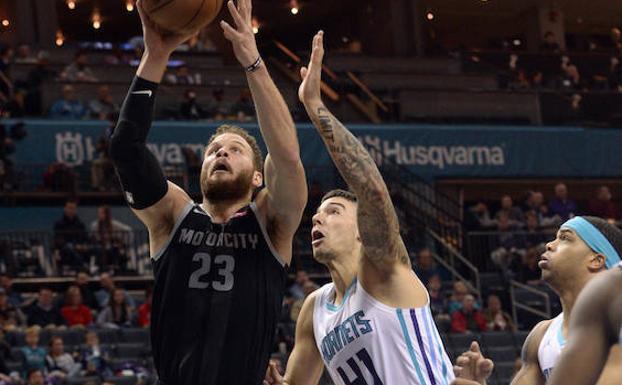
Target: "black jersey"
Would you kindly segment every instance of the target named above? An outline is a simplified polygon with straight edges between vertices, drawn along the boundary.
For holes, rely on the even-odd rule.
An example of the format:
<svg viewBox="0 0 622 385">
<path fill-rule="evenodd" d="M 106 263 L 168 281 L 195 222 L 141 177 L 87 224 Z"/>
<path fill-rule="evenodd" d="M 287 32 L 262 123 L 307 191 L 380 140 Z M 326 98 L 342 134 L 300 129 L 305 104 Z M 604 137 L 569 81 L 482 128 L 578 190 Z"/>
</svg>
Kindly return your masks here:
<svg viewBox="0 0 622 385">
<path fill-rule="evenodd" d="M 155 281 L 152 306 L 151 333 L 154 362 L 161 383 L 165 385 L 260 385 L 265 375 L 273 342 L 277 320 L 281 311 L 287 268 L 272 246 L 260 219 L 255 204 L 251 204 L 238 211 L 226 224 L 215 224 L 199 205 L 189 204 L 175 224 L 172 235 L 164 249 L 153 257 Z"/>
</svg>

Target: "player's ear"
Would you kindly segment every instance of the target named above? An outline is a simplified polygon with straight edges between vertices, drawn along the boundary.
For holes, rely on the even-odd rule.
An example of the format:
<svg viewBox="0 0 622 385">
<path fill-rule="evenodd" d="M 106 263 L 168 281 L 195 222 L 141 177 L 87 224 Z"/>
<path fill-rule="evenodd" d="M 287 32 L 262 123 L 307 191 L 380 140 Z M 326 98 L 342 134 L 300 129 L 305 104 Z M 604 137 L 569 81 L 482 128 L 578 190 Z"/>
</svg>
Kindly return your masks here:
<svg viewBox="0 0 622 385">
<path fill-rule="evenodd" d="M 600 254 L 593 254 L 590 258 L 588 266 L 588 269 L 592 272 L 597 272 L 606 269 L 606 259 L 604 255 Z"/>
<path fill-rule="evenodd" d="M 263 175 L 262 173 L 258 171 L 254 171 L 253 175 L 252 182 L 254 188 L 258 188 L 262 186 L 263 184 Z"/>
</svg>

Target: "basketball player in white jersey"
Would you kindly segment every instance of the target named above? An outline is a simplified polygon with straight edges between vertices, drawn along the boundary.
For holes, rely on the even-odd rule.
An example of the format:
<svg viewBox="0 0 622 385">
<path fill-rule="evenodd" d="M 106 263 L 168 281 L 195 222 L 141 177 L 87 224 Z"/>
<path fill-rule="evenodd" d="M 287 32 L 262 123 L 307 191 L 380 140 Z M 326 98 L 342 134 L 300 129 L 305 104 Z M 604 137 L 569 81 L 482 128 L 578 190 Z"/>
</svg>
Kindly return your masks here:
<svg viewBox="0 0 622 385">
<path fill-rule="evenodd" d="M 609 268 L 618 269 L 622 252 L 622 231 L 601 218 L 591 217 L 575 217 L 561 226 L 554 241 L 548 243 L 539 265 L 542 270 L 542 277 L 557 293 L 561 300 L 563 312 L 554 319 L 540 322 L 530 333 L 523 346 L 522 358 L 523 366 L 514 379 L 511 385 L 539 385 L 550 384 L 551 375 L 557 371 L 566 378 L 568 363 L 559 369 L 561 353 L 565 350 L 570 336 L 576 331 L 570 327 L 571 314 L 582 319 L 585 315 L 581 314 L 575 315 L 575 311 L 584 312 L 580 309 L 575 309 L 578 296 L 590 281 L 608 273 L 601 273 Z M 604 369 L 596 375 L 598 385 L 609 385 L 620 384 L 622 369 L 622 350 L 619 345 L 610 348 L 610 344 L 602 357 Z M 486 377 L 472 368 L 476 367 L 473 361 L 481 361 L 481 355 L 478 350 L 476 353 L 466 353 L 460 358 L 471 357 L 463 361 L 458 360 L 460 376 L 472 380 Z M 593 355 L 594 349 L 585 345 L 580 345 L 580 360 L 575 357 L 573 370 L 582 371 L 587 368 L 587 363 L 598 359 Z M 458 379 L 454 385 L 462 385 L 485 384 L 483 380 L 474 382 Z M 597 315 L 590 310 L 587 316 L 590 321 L 602 315 Z M 562 381 L 556 384 L 568 384 Z"/>
<path fill-rule="evenodd" d="M 550 385 L 590 385 L 596 383 L 604 368 L 611 348 L 616 345 L 622 345 L 622 262 L 617 267 L 593 279 L 584 289 L 577 300 L 570 322 L 570 337 L 558 364 L 549 382 Z M 622 373 L 618 372 L 618 382 L 622 384 Z"/>
<path fill-rule="evenodd" d="M 303 81 L 299 91 L 299 96 L 325 144 L 336 166 L 353 193 L 337 190 L 327 193 L 313 218 L 312 245 L 314 258 L 329 268 L 332 282 L 311 294 L 305 301 L 297 322 L 295 345 L 289 360 L 284 379 L 272 367 L 263 384 L 317 385 L 325 366 L 335 385 L 449 385 L 453 377 L 451 362 L 446 354 L 431 314 L 428 293 L 412 270 L 408 253 L 400 234 L 398 219 L 385 184 L 375 163 L 361 143 L 331 114 L 322 102 L 320 92 L 323 51 L 323 31 L 314 37 L 310 66 L 301 70 Z"/>
</svg>

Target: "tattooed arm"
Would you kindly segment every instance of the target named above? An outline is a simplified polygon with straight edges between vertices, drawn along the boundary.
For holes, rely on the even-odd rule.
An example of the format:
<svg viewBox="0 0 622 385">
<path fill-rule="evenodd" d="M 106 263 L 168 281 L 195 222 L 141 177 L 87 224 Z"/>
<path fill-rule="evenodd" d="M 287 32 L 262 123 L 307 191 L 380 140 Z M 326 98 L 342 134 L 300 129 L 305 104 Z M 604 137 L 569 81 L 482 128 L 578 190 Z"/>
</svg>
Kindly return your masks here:
<svg viewBox="0 0 622 385">
<path fill-rule="evenodd" d="M 303 82 L 299 91 L 299 97 L 323 140 L 336 166 L 352 191 L 356 194 L 358 201 L 358 227 L 364 249 L 363 253 L 365 258 L 382 271 L 390 270 L 397 264 L 410 265 L 410 260 L 405 246 L 400 235 L 398 219 L 387 188 L 375 163 L 368 152 L 353 134 L 348 131 L 322 103 L 320 89 L 323 52 L 323 32 L 320 31 L 314 38 L 312 55 L 309 67 L 300 69 Z"/>
</svg>

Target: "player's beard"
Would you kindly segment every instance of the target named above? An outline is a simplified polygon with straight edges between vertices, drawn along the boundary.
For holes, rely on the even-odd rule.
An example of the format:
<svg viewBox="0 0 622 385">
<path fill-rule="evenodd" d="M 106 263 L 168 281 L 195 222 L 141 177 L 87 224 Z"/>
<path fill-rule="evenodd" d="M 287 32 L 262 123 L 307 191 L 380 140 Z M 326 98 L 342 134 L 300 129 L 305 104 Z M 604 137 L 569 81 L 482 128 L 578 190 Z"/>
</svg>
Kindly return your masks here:
<svg viewBox="0 0 622 385">
<path fill-rule="evenodd" d="M 252 189 L 253 170 L 245 170 L 240 172 L 238 176 L 233 179 L 225 180 L 210 180 L 206 173 L 202 173 L 201 178 L 201 185 L 202 193 L 205 199 L 211 202 L 220 202 L 237 201 L 242 199 L 247 196 Z"/>
</svg>

